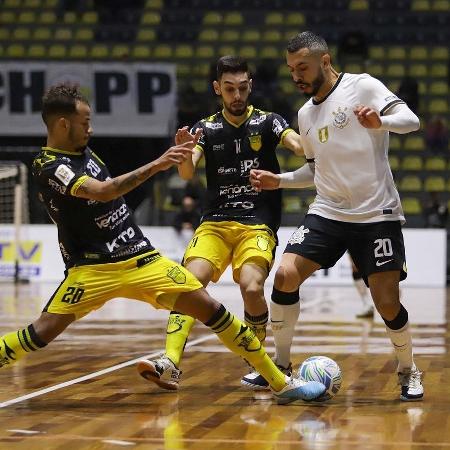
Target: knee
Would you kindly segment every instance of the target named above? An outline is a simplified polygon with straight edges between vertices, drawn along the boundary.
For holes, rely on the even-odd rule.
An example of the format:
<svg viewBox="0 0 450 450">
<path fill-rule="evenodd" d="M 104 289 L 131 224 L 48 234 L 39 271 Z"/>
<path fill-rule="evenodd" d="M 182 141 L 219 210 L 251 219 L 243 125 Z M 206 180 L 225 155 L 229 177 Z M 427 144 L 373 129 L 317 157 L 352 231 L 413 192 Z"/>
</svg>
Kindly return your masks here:
<svg viewBox="0 0 450 450">
<path fill-rule="evenodd" d="M 264 291 L 263 286 L 262 284 L 255 281 L 240 286 L 241 291 L 244 301 L 250 300 L 250 301 L 259 299 L 264 298 Z"/>
<path fill-rule="evenodd" d="M 275 288 L 281 291 L 290 292 L 294 291 L 298 289 L 302 282 L 297 271 L 293 268 L 289 268 L 285 266 L 280 266 L 277 270 L 275 275 L 274 284 Z"/>
</svg>

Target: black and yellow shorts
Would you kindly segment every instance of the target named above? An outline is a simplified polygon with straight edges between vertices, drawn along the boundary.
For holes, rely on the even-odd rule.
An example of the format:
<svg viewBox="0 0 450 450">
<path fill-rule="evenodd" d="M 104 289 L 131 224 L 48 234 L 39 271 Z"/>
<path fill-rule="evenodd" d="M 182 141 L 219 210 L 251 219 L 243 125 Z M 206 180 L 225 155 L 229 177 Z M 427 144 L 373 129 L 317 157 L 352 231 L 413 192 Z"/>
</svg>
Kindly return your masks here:
<svg viewBox="0 0 450 450">
<path fill-rule="evenodd" d="M 211 222 L 204 222 L 198 227 L 185 252 L 183 260 L 185 264 L 190 260 L 196 258 L 202 258 L 210 262 L 214 269 L 212 281 L 216 283 L 229 264 L 232 265 L 234 281 L 238 283 L 241 266 L 247 263 L 251 263 L 261 266 L 269 271 L 273 264 L 275 251 L 277 243 L 273 232 L 267 225 L 246 225 L 232 221 Z"/>
<path fill-rule="evenodd" d="M 179 264 L 161 255 L 156 250 L 146 254 L 137 256 L 124 261 L 104 264 L 79 266 L 70 268 L 67 272 L 66 277 L 51 298 L 44 309 L 45 312 L 60 314 L 74 314 L 78 319 L 101 307 L 112 298 L 121 297 L 139 300 L 149 303 L 156 308 L 172 310 L 179 294 L 203 288 L 201 284 L 192 274 Z"/>
</svg>

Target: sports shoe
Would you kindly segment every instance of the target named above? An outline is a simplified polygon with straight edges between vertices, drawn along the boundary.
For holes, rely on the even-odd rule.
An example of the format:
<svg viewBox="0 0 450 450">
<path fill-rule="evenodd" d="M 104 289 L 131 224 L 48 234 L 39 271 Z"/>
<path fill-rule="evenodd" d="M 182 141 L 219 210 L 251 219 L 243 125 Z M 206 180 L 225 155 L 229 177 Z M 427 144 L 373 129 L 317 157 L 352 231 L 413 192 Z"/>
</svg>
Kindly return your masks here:
<svg viewBox="0 0 450 450">
<path fill-rule="evenodd" d="M 326 391 L 326 387 L 322 383 L 315 381 L 304 381 L 297 378 L 286 376 L 287 385 L 280 391 L 271 391 L 278 404 L 288 404 L 298 400 L 311 401 L 318 398 Z"/>
<path fill-rule="evenodd" d="M 414 366 L 410 369 L 405 369 L 401 372 L 398 372 L 398 383 L 401 387 L 401 391 L 400 398 L 403 401 L 418 401 L 422 400 L 424 391 L 422 383 L 422 373 Z"/>
<path fill-rule="evenodd" d="M 256 391 L 266 390 L 270 389 L 269 384 L 261 374 L 255 370 L 241 378 L 241 384 L 248 389 Z M 285 375 L 292 376 L 292 364 L 290 363 L 288 367 L 284 368 L 283 366 L 277 365 L 277 366 Z"/>
<path fill-rule="evenodd" d="M 373 318 L 374 316 L 374 308 L 372 305 L 368 305 L 370 306 L 365 307 L 357 314 L 356 315 L 357 318 Z"/>
<path fill-rule="evenodd" d="M 180 378 L 182 373 L 179 369 L 177 369 L 170 359 L 165 356 L 160 356 L 162 357 L 152 360 L 142 360 L 137 363 L 137 369 L 140 375 L 147 380 L 153 382 L 163 389 L 172 390 L 178 390 Z"/>
</svg>

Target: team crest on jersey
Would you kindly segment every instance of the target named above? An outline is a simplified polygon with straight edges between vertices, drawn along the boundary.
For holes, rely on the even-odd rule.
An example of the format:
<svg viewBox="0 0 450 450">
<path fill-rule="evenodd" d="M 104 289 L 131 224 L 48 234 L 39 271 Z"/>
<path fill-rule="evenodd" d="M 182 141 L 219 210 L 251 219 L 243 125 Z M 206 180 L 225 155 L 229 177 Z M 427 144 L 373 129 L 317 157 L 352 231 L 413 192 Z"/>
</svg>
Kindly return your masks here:
<svg viewBox="0 0 450 450">
<path fill-rule="evenodd" d="M 186 281 L 186 276 L 184 272 L 177 266 L 173 266 L 175 267 L 170 268 L 167 274 L 167 276 L 173 280 L 176 284 L 184 284 Z"/>
<path fill-rule="evenodd" d="M 331 113 L 334 115 L 334 119 L 333 124 L 336 128 L 342 129 L 348 124 L 350 119 L 346 113 L 347 107 L 345 107 L 342 111 L 341 107 L 338 107 L 338 110 Z"/>
<path fill-rule="evenodd" d="M 328 130 L 328 126 L 326 126 L 324 127 L 319 129 L 318 132 L 318 137 L 320 142 L 323 143 L 327 142 L 328 140 L 329 135 Z"/>
<path fill-rule="evenodd" d="M 250 146 L 254 151 L 258 151 L 261 149 L 262 145 L 262 136 L 260 135 L 251 135 L 250 137 L 249 135 Z"/>
<path fill-rule="evenodd" d="M 302 226 L 295 231 L 291 236 L 288 241 L 288 243 L 292 245 L 296 244 L 300 244 L 304 241 L 305 237 L 306 234 L 310 232 L 310 230 L 302 225 Z"/>
</svg>

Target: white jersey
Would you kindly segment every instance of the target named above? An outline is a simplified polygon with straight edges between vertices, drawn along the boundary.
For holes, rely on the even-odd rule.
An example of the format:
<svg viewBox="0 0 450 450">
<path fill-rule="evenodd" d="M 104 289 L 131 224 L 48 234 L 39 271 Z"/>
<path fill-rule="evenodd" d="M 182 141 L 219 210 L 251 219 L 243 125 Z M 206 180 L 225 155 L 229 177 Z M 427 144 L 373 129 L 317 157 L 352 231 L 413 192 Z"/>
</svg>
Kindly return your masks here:
<svg viewBox="0 0 450 450">
<path fill-rule="evenodd" d="M 363 128 L 352 111 L 359 105 L 365 105 L 379 112 L 380 116 L 391 107 L 403 102 L 379 81 L 367 74 L 341 74 L 330 93 L 320 102 L 311 99 L 298 111 L 298 120 L 301 140 L 307 160 L 315 163 L 314 183 L 317 190 L 315 201 L 311 204 L 308 213 L 339 221 L 362 223 L 399 220 L 405 222 L 399 195 L 395 185 L 388 161 L 389 132 Z"/>
</svg>

